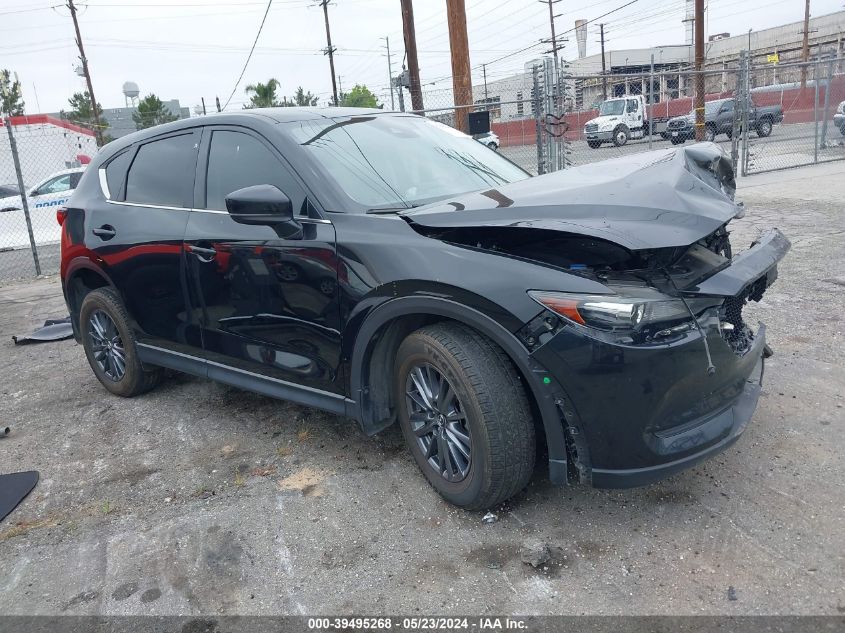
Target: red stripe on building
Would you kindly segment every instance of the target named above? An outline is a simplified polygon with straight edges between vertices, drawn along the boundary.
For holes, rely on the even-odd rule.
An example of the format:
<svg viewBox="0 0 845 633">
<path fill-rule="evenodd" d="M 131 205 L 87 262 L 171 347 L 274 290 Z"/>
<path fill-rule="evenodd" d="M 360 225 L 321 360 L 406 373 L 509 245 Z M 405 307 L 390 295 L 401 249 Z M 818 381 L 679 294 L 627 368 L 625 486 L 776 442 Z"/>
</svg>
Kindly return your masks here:
<svg viewBox="0 0 845 633">
<path fill-rule="evenodd" d="M 93 131 L 70 122 L 47 115 L 41 114 L 33 115 L 12 116 L 8 118 L 13 126 L 39 124 L 48 124 L 64 128 L 78 133 L 96 137 Z"/>
</svg>

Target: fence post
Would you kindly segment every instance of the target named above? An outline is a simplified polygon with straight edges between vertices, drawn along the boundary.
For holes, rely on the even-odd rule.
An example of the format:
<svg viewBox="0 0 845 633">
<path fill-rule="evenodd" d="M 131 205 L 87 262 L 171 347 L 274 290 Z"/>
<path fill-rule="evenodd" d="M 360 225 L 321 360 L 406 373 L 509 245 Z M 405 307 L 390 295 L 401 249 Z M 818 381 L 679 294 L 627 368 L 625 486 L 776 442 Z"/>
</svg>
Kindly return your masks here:
<svg viewBox="0 0 845 633">
<path fill-rule="evenodd" d="M 829 98 L 832 85 L 834 62 L 832 59 L 828 61 L 827 78 L 824 101 L 822 121 L 821 146 L 823 149 L 826 145 L 826 140 L 828 124 Z"/>
<path fill-rule="evenodd" d="M 41 275 L 41 268 L 34 236 L 28 204 L 27 193 L 24 184 L 16 142 L 12 131 L 11 116 L 6 116 L 5 122 L 9 138 L 11 151 L 12 155 L 22 202 L 23 209 L 36 273 L 37 277 Z"/>
<path fill-rule="evenodd" d="M 814 67 L 813 78 L 814 76 L 814 163 L 818 163 L 819 137 L 818 115 L 819 97 L 818 65 L 816 60 Z"/>
<path fill-rule="evenodd" d="M 650 63 L 649 90 L 649 132 L 648 147 L 649 151 L 652 150 L 653 122 L 654 115 L 653 92 L 654 66 L 654 56 L 652 53 Z M 667 101 L 667 108 L 668 106 L 668 99 Z"/>
<path fill-rule="evenodd" d="M 540 89 L 538 73 L 538 69 L 535 64 L 532 68 L 533 94 L 533 105 L 535 117 L 535 126 L 537 153 L 538 176 L 545 173 L 543 153 L 543 149 L 541 119 L 541 106 Z"/>
<path fill-rule="evenodd" d="M 741 174 L 743 177 L 748 175 L 749 154 L 748 153 L 748 140 L 750 135 L 748 115 L 751 106 L 750 85 L 750 79 L 751 69 L 750 56 L 748 51 L 741 51 L 741 64 L 742 74 L 741 78 L 742 82 L 742 97 L 741 101 L 742 113 L 742 123 L 741 127 L 742 135 L 742 159 Z"/>
</svg>

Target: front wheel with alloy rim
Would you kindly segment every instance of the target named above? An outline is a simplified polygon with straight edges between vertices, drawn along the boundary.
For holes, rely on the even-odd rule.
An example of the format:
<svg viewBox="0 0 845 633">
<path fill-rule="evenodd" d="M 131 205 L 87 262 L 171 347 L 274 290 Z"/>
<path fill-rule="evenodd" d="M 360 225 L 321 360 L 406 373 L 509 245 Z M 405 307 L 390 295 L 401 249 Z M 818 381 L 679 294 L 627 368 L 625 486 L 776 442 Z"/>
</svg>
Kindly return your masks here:
<svg viewBox="0 0 845 633">
<path fill-rule="evenodd" d="M 510 360 L 497 345 L 471 328 L 457 323 L 445 322 L 423 328 L 411 334 L 402 342 L 397 353 L 394 389 L 401 428 L 412 455 L 428 481 L 444 499 L 463 508 L 477 510 L 489 508 L 519 492 L 529 481 L 535 462 L 535 434 L 530 408 L 520 377 Z"/>
<path fill-rule="evenodd" d="M 771 120 L 767 118 L 760 121 L 757 126 L 756 130 L 758 137 L 766 137 L 770 136 L 773 128 Z"/>
<path fill-rule="evenodd" d="M 114 394 L 125 397 L 131 397 L 145 392 L 153 388 L 161 378 L 161 368 L 145 368 L 138 359 L 135 338 L 130 326 L 128 316 L 118 295 L 110 288 L 101 288 L 92 291 L 85 296 L 80 309 L 79 320 L 81 337 L 87 359 L 96 376 L 106 389 Z"/>
<path fill-rule="evenodd" d="M 629 136 L 629 131 L 627 127 L 622 125 L 616 127 L 613 133 L 613 141 L 614 145 L 618 147 L 623 146 L 627 143 Z"/>
</svg>

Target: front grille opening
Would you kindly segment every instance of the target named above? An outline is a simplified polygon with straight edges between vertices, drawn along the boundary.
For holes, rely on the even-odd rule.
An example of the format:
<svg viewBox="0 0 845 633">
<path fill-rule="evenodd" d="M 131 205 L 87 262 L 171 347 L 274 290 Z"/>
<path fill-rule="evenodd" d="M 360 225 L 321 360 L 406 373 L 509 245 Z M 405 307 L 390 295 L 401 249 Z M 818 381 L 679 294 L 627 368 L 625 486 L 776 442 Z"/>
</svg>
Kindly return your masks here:
<svg viewBox="0 0 845 633">
<path fill-rule="evenodd" d="M 737 355 L 744 355 L 751 348 L 754 338 L 754 332 L 745 322 L 742 315 L 742 312 L 747 300 L 745 295 L 734 297 L 730 297 L 725 300 L 723 307 L 722 322 L 731 324 L 733 329 L 722 329 L 722 335 L 724 339 Z"/>
</svg>

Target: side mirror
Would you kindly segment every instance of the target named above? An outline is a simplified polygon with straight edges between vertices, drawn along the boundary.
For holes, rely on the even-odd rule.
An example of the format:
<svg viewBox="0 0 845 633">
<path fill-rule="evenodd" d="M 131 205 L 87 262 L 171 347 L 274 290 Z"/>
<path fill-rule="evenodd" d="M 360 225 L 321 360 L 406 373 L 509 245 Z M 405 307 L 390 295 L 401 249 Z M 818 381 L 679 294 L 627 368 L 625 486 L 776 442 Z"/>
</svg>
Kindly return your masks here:
<svg viewBox="0 0 845 633">
<path fill-rule="evenodd" d="M 263 225 L 272 226 L 277 224 L 294 222 L 292 204 L 290 199 L 274 185 L 258 185 L 236 190 L 225 197 L 226 207 L 233 220 L 238 223 L 250 225 Z"/>
</svg>

